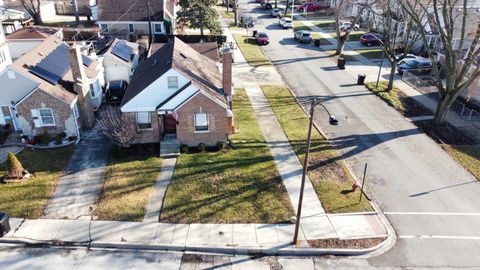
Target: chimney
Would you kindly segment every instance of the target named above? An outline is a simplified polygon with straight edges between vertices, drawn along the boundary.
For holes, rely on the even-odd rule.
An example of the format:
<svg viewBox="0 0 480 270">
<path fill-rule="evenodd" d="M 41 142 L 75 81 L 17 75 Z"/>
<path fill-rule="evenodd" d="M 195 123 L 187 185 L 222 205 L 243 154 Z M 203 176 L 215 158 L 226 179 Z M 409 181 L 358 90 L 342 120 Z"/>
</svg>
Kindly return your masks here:
<svg viewBox="0 0 480 270">
<path fill-rule="evenodd" d="M 88 79 L 85 74 L 81 55 L 80 48 L 74 44 L 69 48 L 69 56 L 70 66 L 73 77 L 74 82 L 73 89 L 77 96 L 77 104 L 80 114 L 81 125 L 83 129 L 89 129 L 93 127 L 94 121 L 94 110 L 92 104 L 91 97 L 89 92 L 90 88 L 88 83 Z"/>
<path fill-rule="evenodd" d="M 226 96 L 228 103 L 229 101 L 230 108 L 232 108 L 232 94 L 233 96 L 232 89 L 232 69 L 233 55 L 232 50 L 226 43 L 222 49 L 222 84 L 225 96 Z"/>
</svg>

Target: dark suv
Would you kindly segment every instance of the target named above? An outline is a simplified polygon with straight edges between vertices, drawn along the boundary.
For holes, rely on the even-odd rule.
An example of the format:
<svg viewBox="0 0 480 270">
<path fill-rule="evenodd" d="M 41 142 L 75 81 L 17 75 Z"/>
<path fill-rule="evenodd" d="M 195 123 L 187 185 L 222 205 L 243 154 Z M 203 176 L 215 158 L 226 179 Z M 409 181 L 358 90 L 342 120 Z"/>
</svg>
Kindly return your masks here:
<svg viewBox="0 0 480 270">
<path fill-rule="evenodd" d="M 120 103 L 122 100 L 125 93 L 127 87 L 127 83 L 125 81 L 121 80 L 118 80 L 114 81 L 110 81 L 107 86 L 106 95 L 105 94 L 107 103 L 114 104 Z"/>
<path fill-rule="evenodd" d="M 403 74 L 404 70 L 414 74 L 429 74 L 432 70 L 432 62 L 428 59 L 413 59 L 399 65 L 398 64 L 397 70 L 399 74 Z"/>
</svg>

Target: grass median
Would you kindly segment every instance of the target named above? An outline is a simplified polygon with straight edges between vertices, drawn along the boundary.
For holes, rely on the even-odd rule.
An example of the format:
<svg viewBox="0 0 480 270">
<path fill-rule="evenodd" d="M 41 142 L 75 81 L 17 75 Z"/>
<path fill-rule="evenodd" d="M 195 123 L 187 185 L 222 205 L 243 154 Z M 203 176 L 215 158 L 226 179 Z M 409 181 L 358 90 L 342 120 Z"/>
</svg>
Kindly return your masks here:
<svg viewBox="0 0 480 270">
<path fill-rule="evenodd" d="M 114 150 L 108 163 L 102 193 L 93 215 L 99 220 L 138 221 L 143 220 L 149 199 L 161 167 L 162 161 L 158 156 L 158 151 L 153 150 L 153 146 L 149 147 L 148 146 L 132 146 L 132 149 L 126 150 Z"/>
<path fill-rule="evenodd" d="M 308 171 L 308 175 L 325 210 L 330 213 L 359 212 L 372 210 L 371 206 L 366 198 L 359 202 L 361 193 L 359 189 L 354 192 L 350 192 L 354 181 L 348 170 L 345 166 L 340 155 L 331 146 L 327 140 L 325 140 L 315 128 L 312 133 L 312 141 Z M 302 164 L 306 150 L 306 143 L 308 124 L 309 120 L 306 114 L 296 102 L 288 89 L 283 86 L 262 86 L 262 89 L 293 148 Z"/>
<path fill-rule="evenodd" d="M 261 48 L 257 43 L 255 39 L 251 36 L 239 34 L 234 34 L 234 37 L 241 51 L 249 65 L 257 67 L 260 66 L 271 65 L 271 63 L 267 56 L 264 53 Z"/>
<path fill-rule="evenodd" d="M 66 167 L 73 152 L 73 145 L 68 147 L 53 149 L 25 149 L 17 155 L 18 160 L 20 161 L 25 169 L 32 173 L 33 177 L 20 183 L 7 183 L 9 184 L 0 183 L 0 212 L 6 212 L 13 217 L 35 219 L 40 218 L 47 203 L 53 192 L 58 181 L 63 174 L 64 167 Z M 3 162 L 0 172 L 0 177 L 6 174 L 6 164 Z"/>
<path fill-rule="evenodd" d="M 161 214 L 161 222 L 178 223 L 272 223 L 288 221 L 293 214 L 292 207 L 287 193 L 259 126 L 254 112 L 243 89 L 236 89 L 233 104 L 237 132 L 230 137 L 236 149 L 229 148 L 222 151 L 200 153 L 182 154 L 178 159 L 173 179 L 168 188 Z"/>
<path fill-rule="evenodd" d="M 442 147 L 451 155 L 462 165 L 480 181 L 480 145 L 451 145 L 443 144 Z"/>
</svg>

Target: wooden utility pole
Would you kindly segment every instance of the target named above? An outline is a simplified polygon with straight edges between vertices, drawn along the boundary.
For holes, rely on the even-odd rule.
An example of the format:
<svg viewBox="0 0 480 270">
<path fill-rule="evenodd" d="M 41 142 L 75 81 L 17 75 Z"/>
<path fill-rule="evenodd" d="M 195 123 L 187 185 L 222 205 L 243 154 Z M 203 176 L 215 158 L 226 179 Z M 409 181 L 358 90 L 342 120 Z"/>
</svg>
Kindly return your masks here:
<svg viewBox="0 0 480 270">
<path fill-rule="evenodd" d="M 311 104 L 310 113 L 310 117 L 308 130 L 307 141 L 307 146 L 303 167 L 301 186 L 298 206 L 297 213 L 296 223 L 295 228 L 293 242 L 292 244 L 295 245 L 297 244 L 299 228 L 300 223 L 302 206 L 303 200 L 305 181 L 307 172 L 309 155 L 311 143 L 311 135 L 312 131 L 313 123 L 314 110 L 317 103 L 316 99 L 313 99 Z"/>
<path fill-rule="evenodd" d="M 78 26 L 80 22 L 78 7 L 78 5 L 77 0 L 73 0 L 74 11 L 75 17 L 76 26 Z"/>
</svg>

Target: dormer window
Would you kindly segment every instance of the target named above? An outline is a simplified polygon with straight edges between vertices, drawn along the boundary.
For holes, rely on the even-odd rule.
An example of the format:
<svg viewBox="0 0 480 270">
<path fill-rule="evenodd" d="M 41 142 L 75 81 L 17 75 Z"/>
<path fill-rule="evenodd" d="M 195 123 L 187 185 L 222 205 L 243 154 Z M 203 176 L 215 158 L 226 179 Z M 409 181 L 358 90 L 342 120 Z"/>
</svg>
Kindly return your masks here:
<svg viewBox="0 0 480 270">
<path fill-rule="evenodd" d="M 178 77 L 176 76 L 169 76 L 167 77 L 168 83 L 168 88 L 178 88 Z"/>
</svg>

